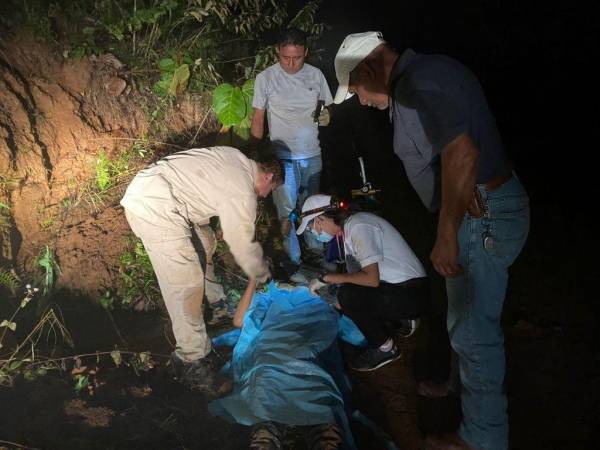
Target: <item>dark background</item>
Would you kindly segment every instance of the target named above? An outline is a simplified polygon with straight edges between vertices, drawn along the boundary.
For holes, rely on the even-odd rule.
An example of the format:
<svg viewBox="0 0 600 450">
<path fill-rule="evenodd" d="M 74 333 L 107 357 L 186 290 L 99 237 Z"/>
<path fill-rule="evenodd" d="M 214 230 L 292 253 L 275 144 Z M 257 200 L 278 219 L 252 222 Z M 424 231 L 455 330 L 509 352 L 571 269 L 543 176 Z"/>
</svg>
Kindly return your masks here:
<svg viewBox="0 0 600 450">
<path fill-rule="evenodd" d="M 466 64 L 479 78 L 495 116 L 507 150 L 534 202 L 558 201 L 567 207 L 574 202 L 586 203 L 589 193 L 584 191 L 593 185 L 594 136 L 597 128 L 594 95 L 597 76 L 593 67 L 598 56 L 598 6 L 581 2 L 456 0 L 452 1 L 415 0 L 403 1 L 325 0 L 319 16 L 330 28 L 324 34 L 325 51 L 320 66 L 328 79 L 333 94 L 337 86 L 332 59 L 346 34 L 373 30 L 382 32 L 385 39 L 400 51 L 410 46 L 417 52 L 447 54 Z M 347 132 L 350 127 L 360 153 L 371 153 L 374 146 L 380 147 L 377 151 L 390 152 L 380 134 L 391 132 L 381 122 L 388 114 L 362 108 L 355 101 L 337 108 L 338 118 Z M 330 143 L 325 131 L 326 151 L 336 155 L 349 144 Z"/>
</svg>

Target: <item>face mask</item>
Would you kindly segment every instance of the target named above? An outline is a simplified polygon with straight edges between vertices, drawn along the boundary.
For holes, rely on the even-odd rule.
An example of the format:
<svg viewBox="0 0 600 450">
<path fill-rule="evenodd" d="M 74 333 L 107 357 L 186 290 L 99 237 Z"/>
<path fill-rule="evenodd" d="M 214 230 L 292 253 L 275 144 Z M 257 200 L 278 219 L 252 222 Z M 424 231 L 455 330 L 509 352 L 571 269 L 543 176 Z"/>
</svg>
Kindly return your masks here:
<svg viewBox="0 0 600 450">
<path fill-rule="evenodd" d="M 324 231 L 322 231 L 319 235 L 312 227 L 310 230 L 313 235 L 319 241 L 323 243 L 326 243 L 332 240 L 335 237 Z"/>
</svg>

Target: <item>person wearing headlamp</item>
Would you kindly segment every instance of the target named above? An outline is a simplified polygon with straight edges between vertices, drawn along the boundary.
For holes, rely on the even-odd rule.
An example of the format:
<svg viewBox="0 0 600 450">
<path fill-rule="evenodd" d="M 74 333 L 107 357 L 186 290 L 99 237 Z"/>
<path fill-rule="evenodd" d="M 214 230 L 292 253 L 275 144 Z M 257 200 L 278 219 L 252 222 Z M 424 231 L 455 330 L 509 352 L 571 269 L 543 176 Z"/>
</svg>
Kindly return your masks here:
<svg viewBox="0 0 600 450">
<path fill-rule="evenodd" d="M 341 254 L 345 255 L 347 273 L 327 273 L 310 282 L 309 289 L 316 296 L 319 290 L 329 284 L 339 285 L 338 300 L 342 312 L 353 320 L 365 336 L 370 345 L 348 364 L 354 369 L 361 371 L 372 371 L 400 358 L 401 353 L 392 336 L 402 321 L 418 319 L 424 311 L 429 297 L 429 283 L 423 266 L 399 232 L 386 220 L 374 214 L 365 212 L 350 213 L 337 207 L 329 195 L 317 194 L 307 198 L 302 207 L 302 220 L 296 232 L 300 234 L 308 229 L 316 239 L 324 243 L 336 239 Z"/>
</svg>

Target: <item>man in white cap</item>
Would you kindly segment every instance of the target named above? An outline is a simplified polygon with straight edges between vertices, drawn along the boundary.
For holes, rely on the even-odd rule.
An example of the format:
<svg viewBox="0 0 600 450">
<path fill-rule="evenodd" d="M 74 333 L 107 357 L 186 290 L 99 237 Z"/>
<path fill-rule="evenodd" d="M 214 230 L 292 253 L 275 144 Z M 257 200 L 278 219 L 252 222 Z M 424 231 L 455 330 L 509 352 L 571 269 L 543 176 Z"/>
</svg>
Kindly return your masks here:
<svg viewBox="0 0 600 450">
<path fill-rule="evenodd" d="M 326 243 L 336 239 L 339 246 L 342 241 L 347 273 L 327 273 L 312 281 L 308 287 L 315 296 L 318 290 L 328 284 L 339 285 L 337 299 L 343 313 L 352 319 L 365 336 L 369 346 L 348 363 L 357 371 L 373 371 L 401 357 L 401 351 L 392 338 L 403 321 L 418 320 L 427 304 L 429 293 L 429 284 L 422 264 L 400 234 L 389 222 L 374 214 L 366 212 L 349 213 L 337 207 L 329 195 L 317 194 L 307 198 L 302 207 L 302 221 L 296 233 L 301 233 L 308 229 L 318 241 Z"/>
<path fill-rule="evenodd" d="M 385 42 L 378 31 L 347 35 L 335 56 L 335 68 L 339 86 L 333 102 L 340 103 L 356 93 L 362 105 L 385 109 L 389 107 L 394 127 L 394 150 L 403 162 L 408 178 L 426 207 L 439 214 L 436 241 L 430 256 L 434 267 L 446 280 L 448 303 L 447 325 L 452 346 L 458 355 L 462 389 L 461 395 L 463 418 L 459 432 L 440 437 L 430 437 L 427 441 L 429 448 L 499 450 L 508 448 L 507 400 L 503 388 L 505 368 L 504 344 L 500 320 L 508 279 L 508 268 L 519 254 L 525 242 L 529 227 L 528 197 L 505 154 L 495 121 L 477 78 L 464 66 L 452 58 L 440 55 L 422 55 L 408 49 L 401 53 Z"/>
</svg>

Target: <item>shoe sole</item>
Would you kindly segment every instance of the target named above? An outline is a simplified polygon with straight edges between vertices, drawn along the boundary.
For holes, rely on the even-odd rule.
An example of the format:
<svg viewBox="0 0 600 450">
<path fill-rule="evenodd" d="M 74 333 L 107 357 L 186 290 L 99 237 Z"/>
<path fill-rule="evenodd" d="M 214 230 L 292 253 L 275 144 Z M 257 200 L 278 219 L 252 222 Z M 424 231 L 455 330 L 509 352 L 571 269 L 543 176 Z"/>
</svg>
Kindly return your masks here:
<svg viewBox="0 0 600 450">
<path fill-rule="evenodd" d="M 371 368 L 357 368 L 351 367 L 353 370 L 361 372 L 367 372 L 376 370 L 384 366 L 401 358 L 402 356 L 402 352 L 395 357 L 391 359 L 383 361 L 376 366 L 375 366 Z"/>
</svg>

